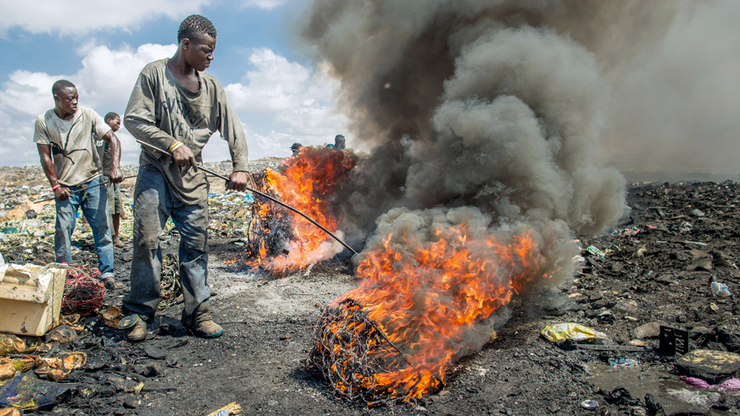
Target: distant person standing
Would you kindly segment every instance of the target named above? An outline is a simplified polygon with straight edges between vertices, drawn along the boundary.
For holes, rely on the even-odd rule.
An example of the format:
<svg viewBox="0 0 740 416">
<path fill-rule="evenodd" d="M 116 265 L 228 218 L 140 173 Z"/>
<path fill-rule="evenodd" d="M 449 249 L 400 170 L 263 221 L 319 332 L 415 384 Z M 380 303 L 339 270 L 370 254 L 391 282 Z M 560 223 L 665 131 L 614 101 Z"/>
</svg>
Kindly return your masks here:
<svg viewBox="0 0 740 416">
<path fill-rule="evenodd" d="M 115 247 L 123 247 L 126 245 L 119 239 L 120 220 L 123 216 L 123 210 L 119 186 L 117 183 L 110 181 L 105 185 L 108 199 L 108 212 L 111 229 L 112 240 Z M 102 165 L 103 177 L 109 179 L 113 167 L 109 141 L 101 140 L 94 134 L 95 143 Z M 104 116 L 104 120 L 111 128 L 114 133 L 117 133 L 121 125 L 121 118 L 116 112 L 109 112 Z M 120 158 L 121 152 L 119 151 L 119 158 L 118 162 L 120 167 Z M 120 142 L 117 144 L 120 150 Z M 117 137 L 113 138 L 117 141 Z"/>
<path fill-rule="evenodd" d="M 298 143 L 294 143 L 291 147 L 292 155 L 286 158 L 282 161 L 278 167 L 278 172 L 283 173 L 293 164 L 300 154 L 302 148 L 302 144 Z"/>
<path fill-rule="evenodd" d="M 344 150 L 346 147 L 346 143 L 345 138 L 343 135 L 339 134 L 335 136 L 335 143 L 331 144 L 331 143 L 326 146 L 328 148 L 333 150 L 340 151 Z"/>
<path fill-rule="evenodd" d="M 334 150 L 341 151 L 345 149 L 346 147 L 346 143 L 345 138 L 343 135 L 339 134 L 335 136 L 335 139 Z"/>
<path fill-rule="evenodd" d="M 99 262 L 98 268 L 106 288 L 115 289 L 112 239 L 108 223 L 108 201 L 105 187 L 100 185 L 102 181 L 99 156 L 93 139 L 93 132 L 110 145 L 112 161 L 110 179 L 115 183 L 121 182 L 122 176 L 119 164 L 119 143 L 112 129 L 94 110 L 78 106 L 79 95 L 75 85 L 65 79 L 53 83 L 52 92 L 56 106 L 36 119 L 34 136 L 42 166 L 56 199 L 56 221 L 55 244 L 56 261 L 72 263 L 71 239 L 80 207 L 92 230 Z"/>
<path fill-rule="evenodd" d="M 142 146 L 140 165 L 134 196 L 133 257 L 131 271 L 131 291 L 123 300 L 124 309 L 135 317 L 136 324 L 126 334 L 130 343 L 145 340 L 147 333 L 146 321 L 152 321 L 160 301 L 161 255 L 159 236 L 167 220 L 171 217 L 180 235 L 179 260 L 180 277 L 183 287 L 184 306 L 181 323 L 195 336 L 213 338 L 223 335 L 223 329 L 212 320 L 209 310 L 208 255 L 207 233 L 208 225 L 208 186 L 205 173 L 197 168 L 203 148 L 216 130 L 228 143 L 233 163 L 229 189 L 244 191 L 247 185 L 247 146 L 242 126 L 228 102 L 224 89 L 212 75 L 204 72 L 210 65 L 216 45 L 216 29 L 208 19 L 199 15 L 190 15 L 182 22 L 177 34 L 178 46 L 173 58 L 152 62 L 142 70 L 132 92 L 124 118 L 125 127 L 135 138 L 164 150 L 166 154 Z"/>
</svg>

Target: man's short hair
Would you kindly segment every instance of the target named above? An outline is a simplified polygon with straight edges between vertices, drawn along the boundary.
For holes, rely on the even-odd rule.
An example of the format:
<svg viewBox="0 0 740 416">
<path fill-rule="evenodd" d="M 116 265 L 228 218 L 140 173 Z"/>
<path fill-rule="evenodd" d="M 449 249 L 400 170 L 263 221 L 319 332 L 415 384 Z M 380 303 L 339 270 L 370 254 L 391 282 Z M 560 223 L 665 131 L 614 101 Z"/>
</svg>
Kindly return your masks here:
<svg viewBox="0 0 740 416">
<path fill-rule="evenodd" d="M 214 26 L 210 20 L 203 16 L 194 14 L 185 18 L 179 27 L 178 34 L 178 43 L 185 38 L 189 38 L 191 41 L 202 40 L 204 35 L 206 34 L 214 38 L 217 36 L 217 32 Z"/>
<path fill-rule="evenodd" d="M 291 150 L 299 149 L 303 147 L 302 144 L 298 143 L 294 143 L 291 147 Z"/>
<path fill-rule="evenodd" d="M 104 121 L 107 123 L 111 120 L 118 118 L 120 118 L 120 117 L 117 113 L 113 112 L 108 112 L 104 117 Z"/>
<path fill-rule="evenodd" d="M 62 79 L 55 82 L 52 87 L 52 94 L 55 96 L 61 92 L 63 90 L 68 88 L 72 88 L 76 89 L 76 86 L 71 82 L 67 80 Z"/>
</svg>

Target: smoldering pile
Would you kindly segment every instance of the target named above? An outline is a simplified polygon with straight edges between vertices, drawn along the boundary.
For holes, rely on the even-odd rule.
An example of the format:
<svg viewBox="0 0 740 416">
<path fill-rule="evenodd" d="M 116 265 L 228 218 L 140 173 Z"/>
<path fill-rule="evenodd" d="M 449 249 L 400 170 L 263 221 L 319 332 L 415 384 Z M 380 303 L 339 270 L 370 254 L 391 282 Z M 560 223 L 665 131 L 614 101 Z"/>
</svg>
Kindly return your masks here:
<svg viewBox="0 0 740 416">
<path fill-rule="evenodd" d="M 508 275 L 498 275 L 496 286 L 471 288 L 471 279 L 458 279 L 427 307 L 451 309 L 459 317 L 457 308 L 470 306 L 471 291 L 485 299 L 504 299 L 491 309 L 477 311 L 457 325 L 483 332 L 505 322 L 505 309 L 509 298 L 562 282 L 574 274 L 571 259 L 578 251 L 571 232 L 597 233 L 620 218 L 625 210 L 624 180 L 617 170 L 597 166 L 594 161 L 600 135 L 608 123 L 611 83 L 619 78 L 621 63 L 631 60 L 660 35 L 679 7 L 675 4 L 647 4 L 639 2 L 591 3 L 572 1 L 384 1 L 379 2 L 316 0 L 303 27 L 302 38 L 317 51 L 317 59 L 327 61 L 341 84 L 340 105 L 350 118 L 355 140 L 371 150 L 359 163 L 350 186 L 343 187 L 344 230 L 353 238 L 369 242 L 357 259 L 359 279 L 372 279 L 363 295 L 380 303 L 362 305 L 375 311 L 374 322 L 395 342 L 408 342 L 411 351 L 418 351 L 418 333 L 407 333 L 403 322 L 391 322 L 402 311 L 383 308 L 391 304 L 405 309 L 416 305 L 403 299 L 426 299 L 436 295 L 431 285 L 458 275 L 447 263 L 422 265 L 420 252 L 437 247 L 445 234 L 452 234 L 453 256 L 482 248 L 484 239 L 496 236 L 480 258 L 496 258 L 525 231 L 533 243 L 525 251 L 514 251 Z M 437 357 L 431 367 L 442 371 L 461 355 L 479 350 L 481 336 L 445 339 L 449 352 Z M 394 283 L 398 265 L 409 262 L 414 271 L 411 285 L 378 297 L 370 294 Z M 656 24 L 643 31 L 630 30 L 636 14 Z M 386 268 L 378 271 L 369 264 L 378 258 L 386 258 Z M 530 257 L 539 259 L 533 267 L 524 267 Z M 468 234 L 471 223 L 484 230 Z M 422 321 L 430 317 L 422 312 L 416 318 Z"/>
</svg>

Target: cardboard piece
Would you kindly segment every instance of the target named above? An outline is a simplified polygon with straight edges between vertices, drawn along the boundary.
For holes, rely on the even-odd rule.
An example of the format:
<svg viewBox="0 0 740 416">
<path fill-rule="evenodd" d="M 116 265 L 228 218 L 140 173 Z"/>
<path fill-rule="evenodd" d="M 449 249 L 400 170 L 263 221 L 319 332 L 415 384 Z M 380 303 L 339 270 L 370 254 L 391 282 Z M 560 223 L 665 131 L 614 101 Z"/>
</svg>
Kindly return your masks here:
<svg viewBox="0 0 740 416">
<path fill-rule="evenodd" d="M 10 332 L 18 335 L 37 336 L 42 336 L 53 326 L 54 322 L 59 320 L 67 270 L 50 266 L 41 266 L 28 264 L 23 266 L 11 264 L 0 265 L 0 332 Z"/>
</svg>

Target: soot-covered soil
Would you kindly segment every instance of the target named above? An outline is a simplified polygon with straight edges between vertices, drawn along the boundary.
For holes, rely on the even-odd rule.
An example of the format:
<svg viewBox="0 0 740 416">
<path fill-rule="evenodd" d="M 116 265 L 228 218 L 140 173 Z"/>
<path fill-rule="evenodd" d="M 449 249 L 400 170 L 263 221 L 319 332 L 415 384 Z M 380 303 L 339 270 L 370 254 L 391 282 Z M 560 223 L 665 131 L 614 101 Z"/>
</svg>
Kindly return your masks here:
<svg viewBox="0 0 740 416">
<path fill-rule="evenodd" d="M 633 210 L 613 231 L 601 236 L 578 236 L 584 248 L 581 272 L 562 287 L 512 302 L 512 317 L 482 351 L 459 362 L 450 375 L 445 388 L 420 400 L 418 404 L 372 407 L 338 400 L 318 372 L 307 363 L 313 327 L 320 309 L 353 286 L 354 271 L 351 262 L 331 261 L 313 268 L 309 275 L 297 274 L 273 281 L 259 274 L 239 272 L 232 261 L 244 253 L 244 238 L 228 231 L 228 224 L 215 214 L 214 221 L 220 221 L 211 234 L 210 274 L 214 319 L 225 327 L 226 335 L 211 341 L 189 336 L 178 322 L 182 305 L 175 303 L 161 313 L 146 341 L 133 345 L 124 341 L 123 331 L 106 328 L 98 318 L 88 318 L 85 338 L 60 348 L 87 352 L 88 368 L 74 372 L 67 381 L 72 391 L 51 409 L 30 411 L 25 414 L 116 415 L 206 415 L 234 401 L 249 415 L 393 415 L 397 414 L 442 415 L 526 415 L 649 414 L 656 409 L 645 404 L 645 393 L 651 393 L 667 414 L 738 414 L 738 401 L 731 391 L 720 391 L 721 400 L 690 405 L 668 394 L 670 388 L 706 392 L 682 383 L 673 365 L 675 358 L 657 353 L 658 341 L 654 333 L 636 328 L 656 322 L 691 331 L 690 347 L 737 352 L 740 311 L 734 296 L 740 288 L 737 210 L 739 196 L 736 182 L 639 185 L 628 188 L 628 204 Z M 645 346 L 645 351 L 602 351 L 560 348 L 539 335 L 544 326 L 575 321 L 607 334 L 610 345 Z M 107 303 L 117 305 L 127 290 L 131 251 L 117 248 L 117 274 L 124 286 L 108 295 Z M 17 262 L 43 258 L 43 249 L 15 252 L 6 245 L 5 260 Z M 177 234 L 170 231 L 162 236 L 163 253 L 177 253 Z M 733 297 L 718 297 L 709 289 L 712 279 L 726 284 Z M 608 361 L 621 358 L 632 359 L 633 367 L 610 367 Z M 605 258 L 584 250 L 591 245 L 605 253 Z M 583 407 L 586 400 L 596 400 L 596 410 Z M 75 256 L 92 261 L 85 248 Z M 215 209 L 239 209 L 219 205 Z"/>
</svg>

